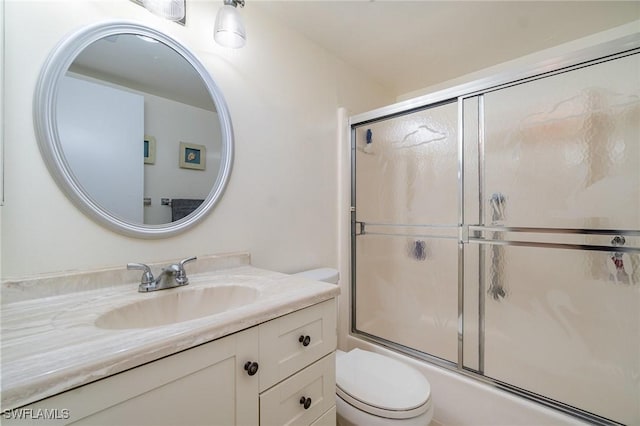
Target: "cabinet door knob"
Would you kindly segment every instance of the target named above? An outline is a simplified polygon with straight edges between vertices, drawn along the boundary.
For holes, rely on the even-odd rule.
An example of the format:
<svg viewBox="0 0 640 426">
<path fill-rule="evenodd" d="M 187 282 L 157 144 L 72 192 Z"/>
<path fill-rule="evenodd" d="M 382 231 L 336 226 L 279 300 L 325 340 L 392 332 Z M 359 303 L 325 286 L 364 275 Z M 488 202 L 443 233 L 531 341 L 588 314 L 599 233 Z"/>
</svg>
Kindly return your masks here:
<svg viewBox="0 0 640 426">
<path fill-rule="evenodd" d="M 310 397 L 307 398 L 307 397 L 302 396 L 299 401 L 302 406 L 303 404 L 303 406 L 305 410 L 309 408 L 311 405 L 312 401 Z"/>
<path fill-rule="evenodd" d="M 308 336 L 301 335 L 298 340 L 305 347 L 309 345 L 311 340 L 310 336 L 306 335 Z"/>
<path fill-rule="evenodd" d="M 247 361 L 244 366 L 244 370 L 246 370 L 249 376 L 252 376 L 256 374 L 258 370 L 259 366 L 257 362 L 255 362 Z"/>
</svg>

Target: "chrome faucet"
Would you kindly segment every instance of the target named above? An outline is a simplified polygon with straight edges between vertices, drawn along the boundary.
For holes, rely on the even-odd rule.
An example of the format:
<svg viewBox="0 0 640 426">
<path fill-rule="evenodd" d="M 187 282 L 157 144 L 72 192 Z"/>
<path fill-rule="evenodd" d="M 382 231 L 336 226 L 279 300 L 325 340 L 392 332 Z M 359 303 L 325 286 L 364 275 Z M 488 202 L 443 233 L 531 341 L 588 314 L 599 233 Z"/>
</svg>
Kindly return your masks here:
<svg viewBox="0 0 640 426">
<path fill-rule="evenodd" d="M 154 278 L 150 268 L 146 264 L 140 263 L 131 263 L 127 264 L 127 270 L 143 270 L 143 272 L 138 290 L 140 292 L 148 292 L 172 288 L 189 284 L 189 280 L 184 269 L 184 265 L 188 262 L 196 260 L 198 258 L 194 256 L 183 260 L 176 264 L 172 264 L 167 267 L 162 269 L 162 271 L 158 277 Z"/>
</svg>

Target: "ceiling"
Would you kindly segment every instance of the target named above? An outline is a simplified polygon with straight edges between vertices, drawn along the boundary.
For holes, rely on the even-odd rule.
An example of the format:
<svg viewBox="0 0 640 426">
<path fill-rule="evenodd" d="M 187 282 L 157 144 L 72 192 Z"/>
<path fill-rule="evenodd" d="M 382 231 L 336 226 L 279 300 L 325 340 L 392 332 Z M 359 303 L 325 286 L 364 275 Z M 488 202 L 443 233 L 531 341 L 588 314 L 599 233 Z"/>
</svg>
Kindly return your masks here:
<svg viewBox="0 0 640 426">
<path fill-rule="evenodd" d="M 371 0 L 347 1 L 343 0 L 323 1 L 306 0 L 290 1 L 248 0 L 247 6 L 263 12 L 323 47 L 390 90 L 396 96 L 411 92 L 534 52 L 640 19 L 640 1 L 435 1 Z M 247 28 L 248 36 L 251 37 L 251 29 Z"/>
<path fill-rule="evenodd" d="M 69 69 L 72 72 L 112 83 L 123 87 L 158 96 L 211 111 L 216 110 L 208 90 L 201 77 L 191 63 L 170 47 L 149 37 L 131 34 L 119 34 L 102 38 L 90 44 L 75 58 Z"/>
</svg>

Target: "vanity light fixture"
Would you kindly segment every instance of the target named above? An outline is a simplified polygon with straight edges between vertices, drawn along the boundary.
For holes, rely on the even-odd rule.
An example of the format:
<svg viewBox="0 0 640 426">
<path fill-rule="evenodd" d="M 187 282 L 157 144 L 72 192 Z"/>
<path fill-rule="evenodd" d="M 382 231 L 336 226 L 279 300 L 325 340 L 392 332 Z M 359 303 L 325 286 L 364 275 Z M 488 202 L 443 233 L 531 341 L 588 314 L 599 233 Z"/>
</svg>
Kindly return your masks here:
<svg viewBox="0 0 640 426">
<path fill-rule="evenodd" d="M 142 0 L 142 3 L 145 8 L 151 12 L 166 19 L 174 21 L 181 21 L 185 16 L 185 0 Z"/>
<path fill-rule="evenodd" d="M 239 48 L 244 46 L 246 42 L 246 31 L 241 17 L 236 6 L 244 7 L 246 0 L 223 0 L 224 4 L 217 14 L 214 30 L 214 38 L 217 43 L 222 46 L 232 48 Z"/>
</svg>

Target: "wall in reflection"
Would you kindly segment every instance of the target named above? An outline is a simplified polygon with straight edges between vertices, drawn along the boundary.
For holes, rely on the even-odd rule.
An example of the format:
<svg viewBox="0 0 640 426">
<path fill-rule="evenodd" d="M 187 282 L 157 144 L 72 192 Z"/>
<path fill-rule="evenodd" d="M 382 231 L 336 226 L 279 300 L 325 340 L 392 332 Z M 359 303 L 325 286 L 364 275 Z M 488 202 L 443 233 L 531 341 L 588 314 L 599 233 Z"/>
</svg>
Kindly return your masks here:
<svg viewBox="0 0 640 426">
<path fill-rule="evenodd" d="M 61 141 L 75 174 L 95 200 L 105 208 L 135 223 L 160 224 L 172 222 L 171 205 L 161 205 L 161 198 L 196 199 L 202 200 L 207 197 L 219 173 L 221 146 L 221 131 L 216 112 L 153 94 L 78 74 L 70 73 L 69 78 L 101 89 L 95 94 L 82 96 L 67 94 L 69 87 L 63 86 L 58 97 L 59 107 L 62 103 L 69 106 L 57 115 L 59 126 L 66 125 L 60 134 Z M 205 146 L 205 170 L 186 169 L 179 166 L 180 142 Z M 106 100 L 118 93 L 140 97 L 141 103 L 138 116 L 124 109 L 123 101 L 113 106 Z M 150 136 L 155 141 L 152 163 L 144 163 L 142 140 Z M 130 144 L 122 144 L 124 137 L 131 128 L 130 122 L 135 116 L 141 125 L 135 127 L 135 136 Z M 137 171 L 142 174 L 142 178 L 126 177 Z M 152 204 L 143 206 L 142 198 L 149 198 Z M 82 140 L 72 141 L 73 134 L 82 135 Z M 72 156 L 68 151 L 72 145 L 76 154 Z M 90 120 L 86 114 L 94 115 L 96 120 Z M 101 155 L 96 152 L 97 146 L 102 149 Z M 65 129 L 75 129 L 71 133 Z"/>
<path fill-rule="evenodd" d="M 215 112 L 152 95 L 145 94 L 145 135 L 153 136 L 156 140 L 156 155 L 155 164 L 144 164 L 144 196 L 152 199 L 152 204 L 144 209 L 144 224 L 159 224 L 171 222 L 171 208 L 161 204 L 161 198 L 170 198 L 203 199 L 207 197 L 220 169 L 221 135 L 219 120 Z M 204 170 L 179 168 L 180 142 L 206 146 L 206 166 Z"/>
</svg>

